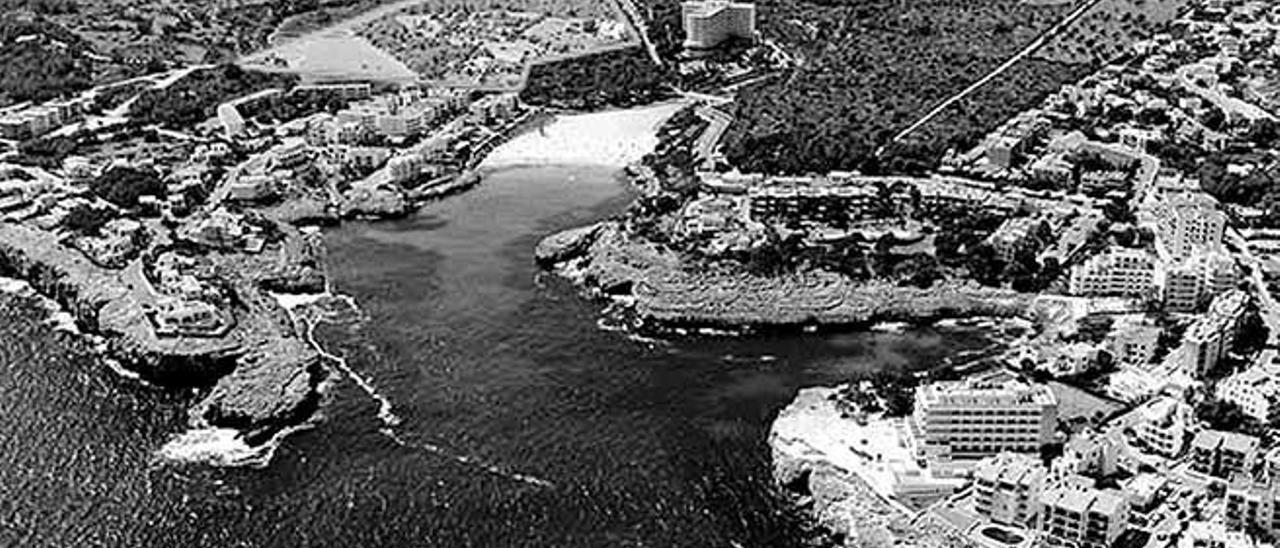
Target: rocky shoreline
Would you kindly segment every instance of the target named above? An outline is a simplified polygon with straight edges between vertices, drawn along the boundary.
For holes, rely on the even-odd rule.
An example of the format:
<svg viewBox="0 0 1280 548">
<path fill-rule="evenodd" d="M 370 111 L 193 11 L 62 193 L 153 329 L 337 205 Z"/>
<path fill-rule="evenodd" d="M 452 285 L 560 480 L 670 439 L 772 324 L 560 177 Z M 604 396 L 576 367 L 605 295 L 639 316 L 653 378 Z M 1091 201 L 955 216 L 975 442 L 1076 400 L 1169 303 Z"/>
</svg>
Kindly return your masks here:
<svg viewBox="0 0 1280 548">
<path fill-rule="evenodd" d="M 472 187 L 481 181 L 481 174 L 471 171 L 409 191 L 388 185 L 353 188 L 338 203 L 302 196 L 253 207 L 281 231 L 280 240 L 259 253 L 208 251 L 231 297 L 234 324 L 225 334 L 198 336 L 176 335 L 158 336 L 149 315 L 155 301 L 154 291 L 143 277 L 140 257 L 131 266 L 117 270 L 99 265 L 65 243 L 57 233 L 13 223 L 0 223 L 0 275 L 25 281 L 38 293 L 65 309 L 83 332 L 102 338 L 104 355 L 147 382 L 170 389 L 194 389 L 198 395 L 188 414 L 190 431 L 234 431 L 247 447 L 257 448 L 310 421 L 320 405 L 324 382 L 336 373 L 307 338 L 304 325 L 299 325 L 273 294 L 319 295 L 327 292 L 323 245 L 315 236 L 302 233 L 296 225 L 335 225 L 346 219 L 388 219 L 406 216 L 429 202 Z M 152 247 L 174 244 L 162 229 Z"/>
<path fill-rule="evenodd" d="M 854 471 L 843 468 L 806 441 L 806 433 L 801 426 L 809 418 L 838 418 L 840 414 L 833 401 L 836 389 L 820 387 L 801 390 L 793 401 L 779 413 L 771 428 L 768 442 L 771 449 L 774 480 L 803 502 L 820 526 L 830 532 L 837 545 L 849 547 L 960 548 L 975 545 L 927 512 L 914 512 L 897 503 L 885 499 Z"/>
<path fill-rule="evenodd" d="M 267 293 L 266 287 L 302 292 L 323 290 L 324 277 L 313 254 L 317 251 L 295 232 L 278 251 L 250 259 L 231 257 L 239 263 L 225 271 L 237 273 L 228 284 L 235 297 L 235 326 L 223 335 L 212 337 L 175 336 L 158 338 L 146 313 L 145 297 L 129 269 L 111 270 L 97 266 L 78 252 L 61 245 L 54 234 L 17 225 L 0 223 L 0 274 L 27 281 L 38 293 L 50 298 L 66 309 L 84 331 L 104 337 L 107 355 L 146 380 L 162 386 L 197 389 L 202 396 L 189 414 L 191 428 L 230 428 L 239 431 L 250 445 L 264 442 L 276 433 L 309 418 L 319 400 L 318 387 L 328 373 L 318 353 L 301 339 L 287 312 Z"/>
<path fill-rule="evenodd" d="M 623 298 L 634 312 L 638 328 L 699 327 L 775 329 L 865 326 L 881 322 L 929 323 L 940 319 L 977 316 L 1009 317 L 1023 314 L 1035 296 L 1008 290 L 984 287 L 972 282 L 940 282 L 927 289 L 880 282 L 859 282 L 834 273 L 819 271 L 801 272 L 779 277 L 763 278 L 725 269 L 701 268 L 687 264 L 678 254 L 659 245 L 627 235 L 620 222 L 608 221 L 555 234 L 541 241 L 534 252 L 538 263 L 584 288 L 603 295 Z"/>
</svg>

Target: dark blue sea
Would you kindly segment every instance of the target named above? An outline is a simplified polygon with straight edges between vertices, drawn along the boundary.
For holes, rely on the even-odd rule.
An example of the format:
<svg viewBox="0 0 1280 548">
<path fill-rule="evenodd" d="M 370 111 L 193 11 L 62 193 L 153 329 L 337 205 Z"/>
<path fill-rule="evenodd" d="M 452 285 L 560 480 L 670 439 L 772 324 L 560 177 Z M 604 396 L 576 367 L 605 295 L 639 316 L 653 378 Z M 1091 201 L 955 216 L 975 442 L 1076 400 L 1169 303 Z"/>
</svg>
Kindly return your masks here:
<svg viewBox="0 0 1280 548">
<path fill-rule="evenodd" d="M 950 330 L 644 340 L 600 327 L 603 303 L 592 301 L 534 267 L 531 249 L 544 234 L 621 213 L 630 197 L 607 168 L 515 168 L 494 174 L 473 190 L 429 206 L 413 218 L 392 222 L 347 224 L 326 234 L 334 291 L 353 296 L 361 308 L 317 329 L 317 339 L 390 403 L 399 423 L 392 427 L 379 418 L 379 402 L 347 376 L 337 376 L 320 425 L 288 437 L 266 469 L 223 469 L 166 463 L 154 456 L 157 449 L 183 428 L 190 395 L 163 392 L 115 374 L 92 355 L 81 338 L 49 329 L 47 315 L 26 298 L 0 296 L 0 546 L 47 547 L 695 547 L 781 547 L 810 545 L 812 526 L 769 481 L 768 424 L 801 386 L 840 383 L 861 370 L 925 367 L 988 342 L 976 333 Z"/>
</svg>

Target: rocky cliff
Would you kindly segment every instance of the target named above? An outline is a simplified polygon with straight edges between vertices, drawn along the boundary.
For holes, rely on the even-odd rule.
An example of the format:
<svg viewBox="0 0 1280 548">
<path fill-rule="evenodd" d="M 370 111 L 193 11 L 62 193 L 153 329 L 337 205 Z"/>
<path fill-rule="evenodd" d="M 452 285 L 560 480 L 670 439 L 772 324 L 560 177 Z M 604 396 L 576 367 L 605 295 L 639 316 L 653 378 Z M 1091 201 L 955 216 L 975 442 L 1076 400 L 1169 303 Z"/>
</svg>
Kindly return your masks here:
<svg viewBox="0 0 1280 548">
<path fill-rule="evenodd" d="M 885 547 L 918 548 L 960 548 L 974 545 L 926 512 L 916 513 L 883 498 L 855 473 L 840 466 L 837 460 L 815 448 L 821 444 L 805 442 L 807 437 L 821 434 L 805 430 L 802 425 L 822 422 L 805 420 L 807 414 L 838 415 L 832 399 L 836 391 L 830 388 L 810 388 L 801 390 L 793 402 L 780 412 L 771 429 L 769 443 L 771 450 L 774 479 L 804 503 L 821 526 L 831 532 L 833 538 L 842 546 L 865 548 Z"/>
<path fill-rule="evenodd" d="M 296 279 L 288 280 L 287 270 L 247 269 L 229 284 L 234 294 L 236 326 L 221 337 L 158 337 L 151 326 L 144 303 L 149 298 L 129 271 L 99 268 L 79 253 L 61 245 L 52 233 L 0 222 L 0 274 L 28 281 L 37 291 L 61 304 L 84 330 L 105 337 L 109 353 L 125 367 L 163 386 L 200 388 L 205 395 L 192 414 L 192 427 L 231 427 L 246 433 L 251 441 L 264 439 L 279 429 L 306 419 L 315 407 L 317 386 L 326 373 L 319 355 L 299 337 L 286 312 L 262 290 L 256 273 L 285 287 L 306 288 L 323 287 L 323 276 L 312 269 L 294 264 Z M 290 262 L 279 257 L 263 256 L 260 262 Z"/>
<path fill-rule="evenodd" d="M 646 324 L 668 326 L 777 327 L 860 325 L 886 321 L 924 322 L 951 317 L 974 316 L 1011 316 L 1023 313 L 1032 300 L 1030 295 L 963 282 L 941 282 L 927 289 L 900 286 L 882 282 L 862 282 L 825 271 L 800 272 L 780 277 L 749 276 L 737 270 L 686 264 L 678 254 L 656 244 L 628 236 L 617 222 L 607 222 L 555 234 L 543 240 L 534 252 L 536 260 L 582 286 L 607 294 L 634 297 L 634 309 L 640 320 Z"/>
</svg>

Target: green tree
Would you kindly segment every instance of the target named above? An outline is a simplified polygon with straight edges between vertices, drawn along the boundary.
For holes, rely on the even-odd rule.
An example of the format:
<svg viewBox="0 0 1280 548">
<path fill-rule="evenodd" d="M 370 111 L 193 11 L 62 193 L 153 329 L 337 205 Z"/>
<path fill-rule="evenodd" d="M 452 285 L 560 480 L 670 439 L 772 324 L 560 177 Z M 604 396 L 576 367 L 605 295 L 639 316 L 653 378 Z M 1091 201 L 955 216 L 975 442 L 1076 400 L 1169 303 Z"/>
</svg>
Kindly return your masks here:
<svg viewBox="0 0 1280 548">
<path fill-rule="evenodd" d="M 97 234 L 101 227 L 114 218 L 114 213 L 104 208 L 97 208 L 84 204 L 80 204 L 70 210 L 63 221 L 64 227 L 73 232 L 90 235 Z"/>
<path fill-rule="evenodd" d="M 90 182 L 90 190 L 96 195 L 122 208 L 132 208 L 137 206 L 139 197 L 145 195 L 163 197 L 165 193 L 165 186 L 158 175 L 153 169 L 128 166 L 116 166 L 107 170 Z"/>
<path fill-rule="evenodd" d="M 1237 404 L 1214 398 L 1210 398 L 1197 406 L 1195 412 L 1197 419 L 1208 424 L 1211 429 L 1233 431 L 1254 420 L 1243 412 Z"/>
</svg>

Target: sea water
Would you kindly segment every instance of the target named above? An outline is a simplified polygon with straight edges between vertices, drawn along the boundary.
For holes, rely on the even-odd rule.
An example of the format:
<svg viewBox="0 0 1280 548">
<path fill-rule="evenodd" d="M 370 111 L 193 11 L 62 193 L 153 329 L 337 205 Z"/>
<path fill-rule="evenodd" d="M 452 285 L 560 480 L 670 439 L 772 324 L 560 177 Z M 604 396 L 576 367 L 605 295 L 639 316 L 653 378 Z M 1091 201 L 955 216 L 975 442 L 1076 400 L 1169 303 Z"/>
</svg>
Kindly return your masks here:
<svg viewBox="0 0 1280 548">
<path fill-rule="evenodd" d="M 167 392 L 112 372 L 79 336 L 48 328 L 48 314 L 28 296 L 0 295 L 0 516 L 0 546 L 227 547 L 454 547 L 803 546 L 812 538 L 810 520 L 771 484 L 767 440 L 769 422 L 801 386 L 842 383 L 853 375 L 882 368 L 909 369 L 931 366 L 953 352 L 985 346 L 985 338 L 968 329 L 908 329 L 866 333 L 733 336 L 709 332 L 676 339 L 645 339 L 599 325 L 605 303 L 591 301 L 533 264 L 532 248 L 546 234 L 619 214 L 631 198 L 609 169 L 590 167 L 539 167 L 492 173 L 481 185 L 397 222 L 352 223 L 325 232 L 332 292 L 357 306 L 335 306 L 312 331 L 324 351 L 340 361 L 317 424 L 287 436 L 264 468 L 179 465 L 162 453 L 167 442 L 185 433 L 186 409 L 196 395 Z M 211 449 L 228 442 L 223 432 L 196 433 Z"/>
</svg>

